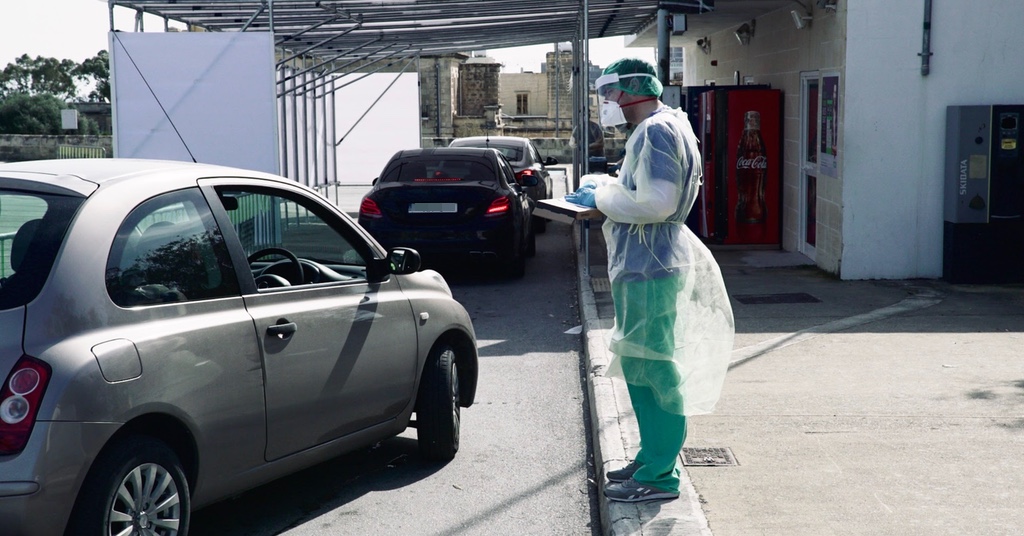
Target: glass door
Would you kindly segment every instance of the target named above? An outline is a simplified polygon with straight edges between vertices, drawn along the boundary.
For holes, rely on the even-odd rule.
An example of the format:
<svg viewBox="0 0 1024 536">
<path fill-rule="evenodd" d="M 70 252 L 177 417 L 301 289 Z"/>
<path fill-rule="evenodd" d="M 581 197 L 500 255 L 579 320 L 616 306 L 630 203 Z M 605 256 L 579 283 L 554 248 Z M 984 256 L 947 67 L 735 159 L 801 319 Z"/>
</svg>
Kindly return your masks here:
<svg viewBox="0 0 1024 536">
<path fill-rule="evenodd" d="M 818 72 L 806 72 L 801 74 L 801 94 L 800 117 L 801 142 L 800 146 L 799 175 L 800 192 L 799 201 L 799 229 L 798 250 L 811 259 L 815 260 L 816 231 L 817 223 L 816 219 L 817 197 L 818 153 L 817 147 L 820 98 L 820 78 Z"/>
</svg>

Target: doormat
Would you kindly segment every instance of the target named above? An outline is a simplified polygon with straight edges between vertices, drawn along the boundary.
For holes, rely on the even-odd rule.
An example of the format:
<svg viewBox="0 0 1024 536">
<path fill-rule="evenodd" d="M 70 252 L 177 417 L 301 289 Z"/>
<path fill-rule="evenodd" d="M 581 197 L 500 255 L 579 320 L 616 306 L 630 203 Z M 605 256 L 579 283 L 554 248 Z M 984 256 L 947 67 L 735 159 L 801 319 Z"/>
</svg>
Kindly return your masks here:
<svg viewBox="0 0 1024 536">
<path fill-rule="evenodd" d="M 684 447 L 682 451 L 684 466 L 736 466 L 739 465 L 729 447 L 712 447 L 694 448 Z"/>
<path fill-rule="evenodd" d="M 786 304 L 809 303 L 819 303 L 822 301 L 808 293 L 780 293 L 778 294 L 765 294 L 735 295 L 734 297 L 737 301 L 743 304 Z"/>
</svg>

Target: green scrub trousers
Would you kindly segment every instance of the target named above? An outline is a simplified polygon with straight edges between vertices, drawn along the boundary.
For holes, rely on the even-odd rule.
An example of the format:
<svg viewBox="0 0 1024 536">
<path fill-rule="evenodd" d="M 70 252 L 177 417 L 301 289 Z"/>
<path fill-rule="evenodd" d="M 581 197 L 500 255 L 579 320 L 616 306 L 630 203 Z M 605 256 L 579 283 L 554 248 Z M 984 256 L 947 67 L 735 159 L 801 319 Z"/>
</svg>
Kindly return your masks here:
<svg viewBox="0 0 1024 536">
<path fill-rule="evenodd" d="M 635 460 L 640 466 L 633 477 L 639 483 L 679 493 L 680 473 L 678 458 L 686 437 L 686 419 L 683 414 L 682 379 L 675 362 L 670 359 L 656 359 L 625 356 L 616 351 L 614 342 L 611 350 L 619 356 L 634 412 L 637 419 L 640 438 L 640 449 Z M 675 324 L 677 316 L 677 295 L 684 286 L 681 275 L 644 281 L 618 281 L 611 283 L 616 321 L 622 329 L 624 339 L 633 349 L 640 345 L 656 356 L 673 356 L 675 352 Z"/>
</svg>

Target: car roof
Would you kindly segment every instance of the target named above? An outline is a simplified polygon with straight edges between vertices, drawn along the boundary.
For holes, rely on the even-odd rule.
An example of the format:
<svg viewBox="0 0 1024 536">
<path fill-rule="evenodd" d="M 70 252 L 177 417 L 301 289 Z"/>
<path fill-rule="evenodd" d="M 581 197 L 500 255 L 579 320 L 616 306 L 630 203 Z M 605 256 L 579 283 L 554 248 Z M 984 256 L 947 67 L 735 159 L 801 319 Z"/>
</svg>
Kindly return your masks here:
<svg viewBox="0 0 1024 536">
<path fill-rule="evenodd" d="M 464 142 L 471 142 L 475 143 L 484 142 L 505 143 L 514 144 L 526 144 L 530 142 L 530 138 L 511 136 L 471 136 L 453 139 L 452 143 Z"/>
<path fill-rule="evenodd" d="M 186 173 L 193 176 L 238 176 L 280 179 L 282 178 L 262 172 L 218 165 L 165 160 L 118 158 L 88 158 L 86 159 L 61 159 L 28 161 L 0 164 L 0 179 L 7 178 L 58 185 L 67 189 L 87 195 L 103 183 L 130 179 L 145 175 Z"/>
<path fill-rule="evenodd" d="M 492 159 L 500 154 L 497 150 L 488 148 L 472 147 L 434 147 L 436 148 L 413 149 L 403 150 L 396 153 L 392 160 L 399 159 L 422 158 L 444 158 L 459 157 Z"/>
</svg>

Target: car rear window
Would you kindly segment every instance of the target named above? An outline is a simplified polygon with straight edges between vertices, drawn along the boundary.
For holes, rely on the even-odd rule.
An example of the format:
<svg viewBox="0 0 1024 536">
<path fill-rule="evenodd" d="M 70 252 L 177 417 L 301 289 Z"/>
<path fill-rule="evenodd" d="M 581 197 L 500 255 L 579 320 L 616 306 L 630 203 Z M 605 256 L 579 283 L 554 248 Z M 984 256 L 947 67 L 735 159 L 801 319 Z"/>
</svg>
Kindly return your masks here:
<svg viewBox="0 0 1024 536">
<path fill-rule="evenodd" d="M 465 147 L 492 148 L 498 151 L 507 159 L 512 162 L 523 160 L 524 152 L 522 146 L 508 145 L 503 145 L 492 142 L 462 142 L 452 146 Z"/>
<path fill-rule="evenodd" d="M 434 183 L 481 182 L 496 182 L 496 174 L 489 167 L 478 161 L 459 159 L 446 159 L 444 160 L 413 160 L 402 162 L 392 166 L 383 177 L 383 182 Z"/>
<path fill-rule="evenodd" d="M 0 189 L 0 310 L 23 306 L 36 297 L 44 284 L 51 270 L 57 253 L 72 219 L 84 199 L 80 198 L 15 190 Z"/>
</svg>

